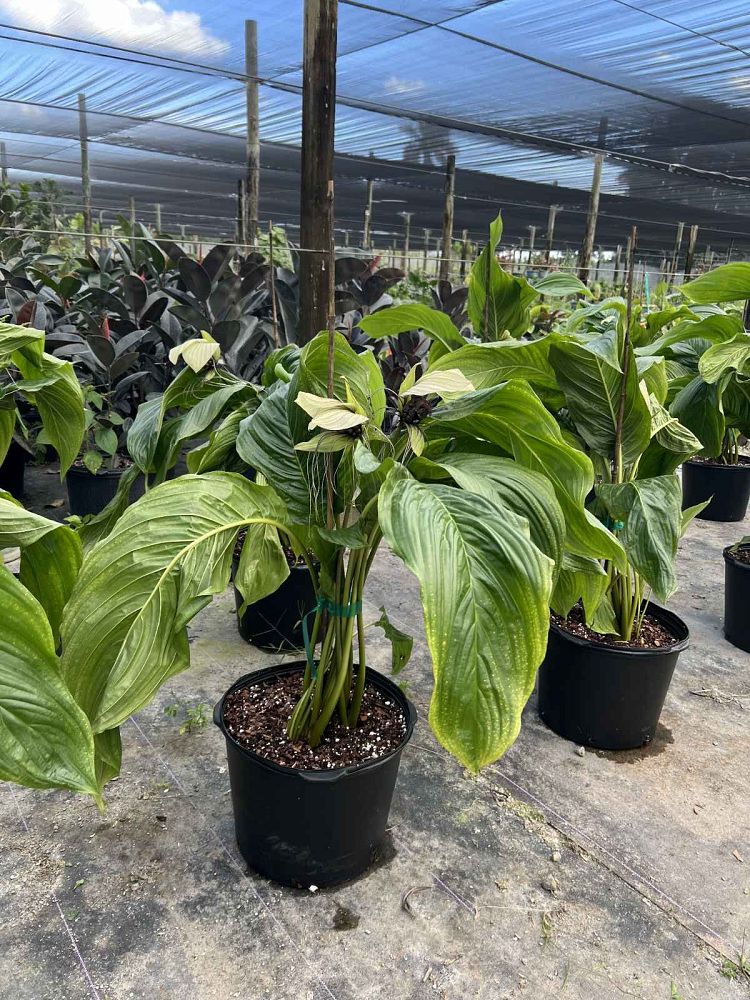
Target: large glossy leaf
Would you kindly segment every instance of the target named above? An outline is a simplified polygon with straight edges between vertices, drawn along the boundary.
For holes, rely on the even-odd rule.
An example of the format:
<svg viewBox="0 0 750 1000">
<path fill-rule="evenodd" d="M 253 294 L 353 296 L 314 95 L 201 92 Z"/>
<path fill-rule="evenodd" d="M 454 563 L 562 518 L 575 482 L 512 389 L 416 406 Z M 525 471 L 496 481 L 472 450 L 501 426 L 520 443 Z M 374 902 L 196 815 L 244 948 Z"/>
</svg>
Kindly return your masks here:
<svg viewBox="0 0 750 1000">
<path fill-rule="evenodd" d="M 543 277 L 532 282 L 533 287 L 538 293 L 550 297 L 566 297 L 578 294 L 589 297 L 593 294 L 578 277 L 572 274 L 563 272 L 552 272 Z"/>
<path fill-rule="evenodd" d="M 500 267 L 495 255 L 496 248 L 502 234 L 502 219 L 499 213 L 490 226 L 488 243 L 473 264 L 468 279 L 468 290 L 467 309 L 470 321 L 476 334 L 484 340 L 491 341 L 520 336 L 527 331 L 530 325 L 530 306 L 538 297 L 538 293 L 525 279 L 508 274 Z"/>
<path fill-rule="evenodd" d="M 72 697 L 62 678 L 55 653 L 53 637 L 43 609 L 29 591 L 6 570 L 0 568 L 0 605 L 2 620 L 0 631 L 0 779 L 38 788 L 60 787 L 93 795 L 100 801 L 94 763 L 94 744 L 89 722 Z"/>
<path fill-rule="evenodd" d="M 420 303 L 407 303 L 380 310 L 361 319 L 358 325 L 371 339 L 392 336 L 414 329 L 420 329 L 443 345 L 449 352 L 463 347 L 466 342 L 459 331 L 446 314 Z"/>
<path fill-rule="evenodd" d="M 586 618 L 589 623 L 602 602 L 609 583 L 609 578 L 601 563 L 595 559 L 579 556 L 566 552 L 563 556 L 562 563 L 551 599 L 551 607 L 558 614 L 566 618 L 572 608 L 579 600 L 583 602 Z"/>
<path fill-rule="evenodd" d="M 379 497 L 379 520 L 390 547 L 419 578 L 428 646 L 432 657 L 435 685 L 429 713 L 430 724 L 442 744 L 473 772 L 501 757 L 519 734 L 522 709 L 533 689 L 536 672 L 546 650 L 549 599 L 552 581 L 552 562 L 536 548 L 508 511 L 486 498 L 446 486 L 420 484 L 398 466 L 387 478 Z"/>
<path fill-rule="evenodd" d="M 750 263 L 744 262 L 736 262 L 727 264 L 714 269 L 683 285 L 681 289 L 686 298 L 695 303 L 714 303 L 741 300 L 750 298 Z"/>
<path fill-rule="evenodd" d="M 454 369 L 463 373 L 476 389 L 484 389 L 514 379 L 522 379 L 536 387 L 554 392 L 557 386 L 554 372 L 549 361 L 550 346 L 559 338 L 553 334 L 534 341 L 505 340 L 498 343 L 466 345 L 457 350 L 443 356 L 429 366 L 431 372 Z"/>
<path fill-rule="evenodd" d="M 12 399 L 2 399 L 0 402 L 0 464 L 4 461 L 11 443 L 16 421 L 15 405 Z"/>
<path fill-rule="evenodd" d="M 73 588 L 82 559 L 81 544 L 75 532 L 69 527 L 26 510 L 19 504 L 0 497 L 0 549 L 16 546 L 21 548 L 20 581 L 40 603 L 48 618 L 55 644 L 59 644 L 59 627 L 63 610 Z"/>
<path fill-rule="evenodd" d="M 720 343 L 733 338 L 744 330 L 741 318 L 733 315 L 712 315 L 700 320 L 688 320 L 678 323 L 663 336 L 649 344 L 637 348 L 635 353 L 639 355 L 660 355 L 669 352 L 676 345 L 686 341 L 697 340 L 705 340 L 714 343 Z"/>
<path fill-rule="evenodd" d="M 550 358 L 578 434 L 592 451 L 607 459 L 614 455 L 615 435 L 624 376 L 619 366 L 614 366 L 611 352 L 617 345 L 617 331 L 613 329 L 594 341 L 583 343 L 573 339 L 563 340 L 551 346 Z M 623 458 L 626 467 L 634 464 L 648 445 L 651 435 L 651 419 L 647 402 L 639 387 L 639 378 L 634 357 L 631 352 L 625 399 L 625 415 L 622 438 Z"/>
<path fill-rule="evenodd" d="M 555 420 L 530 388 L 522 382 L 508 382 L 503 385 L 467 395 L 461 399 L 444 405 L 433 411 L 434 424 L 441 429 L 450 429 L 469 437 L 490 442 L 512 456 L 522 465 L 547 477 L 552 485 L 565 517 L 567 526 L 566 542 L 568 549 L 580 555 L 598 558 L 610 558 L 624 567 L 624 552 L 614 536 L 584 508 L 584 501 L 592 487 L 594 478 L 592 463 L 588 457 L 565 440 Z"/>
<path fill-rule="evenodd" d="M 513 460 L 496 456 L 464 453 L 458 451 L 442 456 L 433 463 L 448 472 L 456 483 L 463 489 L 486 497 L 510 509 L 528 521 L 530 538 L 541 551 L 552 559 L 556 567 L 561 563 L 565 537 L 565 518 L 549 479 L 520 465 Z"/>
<path fill-rule="evenodd" d="M 41 361 L 45 338 L 43 333 L 39 331 L 6 323 L 0 323 L 0 366 L 13 362 L 13 355 L 22 348 L 26 348 L 29 353 L 33 355 L 37 362 Z"/>
<path fill-rule="evenodd" d="M 682 494 L 678 478 L 673 474 L 650 479 L 641 479 L 621 484 L 603 484 L 597 487 L 597 495 L 603 502 L 612 518 L 623 522 L 620 538 L 633 568 L 648 582 L 658 600 L 665 601 L 675 592 L 677 584 L 674 564 L 681 531 L 681 508 Z"/>
<path fill-rule="evenodd" d="M 91 720 L 94 732 L 102 732 L 118 726 L 132 713 L 146 705 L 165 680 L 190 665 L 186 625 L 199 610 L 228 585 L 235 539 L 243 524 L 277 516 L 284 511 L 272 489 L 251 484 L 241 476 L 227 473 L 210 473 L 204 476 L 187 475 L 151 490 L 122 516 L 110 534 L 87 554 L 63 618 L 63 671 L 70 689 Z"/>
<path fill-rule="evenodd" d="M 725 428 L 725 422 L 719 386 L 707 384 L 702 377 L 696 376 L 676 394 L 669 411 L 700 440 L 703 446 L 703 456 L 717 457 L 721 452 Z"/>
<path fill-rule="evenodd" d="M 334 338 L 334 379 L 333 396 L 342 401 L 347 399 L 347 386 L 376 426 L 380 427 L 385 411 L 385 389 L 380 369 L 371 352 L 357 354 L 343 336 L 337 333 Z M 298 367 L 294 377 L 295 394 L 303 391 L 319 396 L 327 396 L 328 364 L 328 333 L 318 335 L 304 347 L 301 353 Z M 295 443 L 308 438 L 305 414 L 296 406 L 296 412 L 290 413 Z"/>
<path fill-rule="evenodd" d="M 674 472 L 683 461 L 702 450 L 702 444 L 690 430 L 684 426 L 656 400 L 651 396 L 649 403 L 652 419 L 652 440 L 641 458 L 638 469 L 638 475 L 643 478 L 650 478 L 664 475 Z"/>
<path fill-rule="evenodd" d="M 85 424 L 83 394 L 72 364 L 46 354 L 38 357 L 36 350 L 32 347 L 20 349 L 14 356 L 15 362 L 28 384 L 38 383 L 38 389 L 25 388 L 24 393 L 36 406 L 49 442 L 56 450 L 60 459 L 60 473 L 62 477 L 79 453 L 84 434 Z"/>
<path fill-rule="evenodd" d="M 712 384 L 717 383 L 727 372 L 741 371 L 745 369 L 750 358 L 750 336 L 744 333 L 729 341 L 712 345 L 699 359 L 699 370 L 701 375 L 706 382 Z"/>
<path fill-rule="evenodd" d="M 289 563 L 280 542 L 277 527 L 262 524 L 249 526 L 246 530 L 246 535 L 234 582 L 243 598 L 245 605 L 249 605 L 275 592 L 290 574 Z M 285 512 L 281 508 L 278 513 L 283 516 Z"/>
<path fill-rule="evenodd" d="M 237 453 L 250 467 L 261 472 L 274 487 L 287 504 L 291 517 L 295 520 L 323 523 L 324 487 L 319 458 L 295 449 L 295 441 L 292 436 L 290 406 L 302 413 L 293 401 L 292 393 L 296 388 L 296 379 L 294 383 L 278 382 L 269 392 L 256 411 L 241 421 L 236 441 Z"/>
</svg>

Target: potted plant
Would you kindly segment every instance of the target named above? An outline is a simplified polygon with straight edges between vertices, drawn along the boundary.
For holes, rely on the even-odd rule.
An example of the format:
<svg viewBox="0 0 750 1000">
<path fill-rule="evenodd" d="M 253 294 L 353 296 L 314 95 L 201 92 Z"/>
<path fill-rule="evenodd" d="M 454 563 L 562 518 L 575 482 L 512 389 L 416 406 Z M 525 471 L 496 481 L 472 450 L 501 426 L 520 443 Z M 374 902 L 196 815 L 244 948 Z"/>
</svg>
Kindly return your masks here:
<svg viewBox="0 0 750 1000">
<path fill-rule="evenodd" d="M 745 536 L 742 540 L 725 548 L 723 553 L 725 565 L 725 592 L 724 635 L 730 643 L 743 650 L 750 652 L 750 622 L 748 618 L 748 610 L 750 606 L 750 536 Z"/>
<path fill-rule="evenodd" d="M 669 349 L 680 370 L 672 382 L 671 412 L 699 438 L 703 446 L 699 455 L 684 464 L 682 472 L 684 503 L 686 507 L 709 500 L 699 517 L 717 521 L 739 521 L 746 516 L 750 495 L 750 458 L 740 453 L 740 442 L 750 434 L 750 338 L 744 329 L 742 317 L 738 312 L 722 313 L 715 304 L 750 298 L 750 264 L 739 263 L 722 266 L 683 286 L 684 295 L 699 308 L 708 306 L 710 311 L 699 321 L 680 324 L 681 339 L 669 345 Z"/>
<path fill-rule="evenodd" d="M 527 383 L 513 379 L 478 391 L 455 368 L 406 378 L 399 393 L 397 424 L 388 435 L 381 430 L 386 401 L 382 376 L 370 352 L 357 355 L 342 337 L 322 334 L 303 347 L 296 370 L 259 391 L 259 405 L 241 420 L 236 447 L 247 463 L 264 475 L 266 486 L 225 471 L 188 475 L 156 487 L 122 513 L 105 536 L 88 549 L 62 615 L 57 673 L 74 703 L 83 710 L 92 738 L 61 736 L 62 750 L 96 775 L 96 796 L 120 767 L 119 725 L 148 702 L 169 677 L 190 666 L 186 624 L 229 580 L 236 537 L 244 528 L 246 539 L 235 582 L 248 603 L 273 591 L 290 571 L 278 538 L 281 530 L 307 565 L 317 598 L 307 615 L 306 658 L 241 678 L 220 701 L 215 716 L 227 738 L 238 841 L 250 864 L 282 882 L 319 885 L 351 876 L 366 865 L 383 834 L 400 754 L 414 724 L 414 711 L 393 681 L 374 672 L 368 662 L 362 593 L 381 537 L 419 578 L 435 682 L 429 721 L 440 742 L 473 772 L 498 758 L 514 740 L 547 642 L 549 601 L 564 549 L 583 557 L 617 557 L 621 543 L 582 508 L 594 469 L 585 454 L 565 440 L 554 419 Z M 205 372 L 181 371 L 181 391 L 219 396 L 222 374 L 211 364 Z M 138 437 L 145 453 L 160 446 L 156 409 L 148 404 Z M 381 617 L 393 642 L 393 667 L 403 667 L 410 643 Z M 0 769 L 13 780 L 26 780 L 21 763 L 9 761 L 0 742 Z M 267 734 L 269 692 L 280 697 L 273 736 Z M 4 543 L 3 515 L 14 525 L 18 510 L 0 499 L 0 544 Z M 43 635 L 38 609 L 30 605 L 24 627 Z M 81 788 L 70 767 L 47 782 Z M 516 361 L 515 345 L 488 345 L 487 350 L 508 351 Z M 42 745 L 51 734 L 33 732 Z"/>
<path fill-rule="evenodd" d="M 23 492 L 23 471 L 31 450 L 26 422 L 21 417 L 21 408 L 38 413 L 42 432 L 36 437 L 51 445 L 59 455 L 61 476 L 65 474 L 79 450 L 84 428 L 83 396 L 71 364 L 57 359 L 44 352 L 44 332 L 9 324 L 0 324 L 0 469 L 0 485 L 17 497 Z"/>
<path fill-rule="evenodd" d="M 688 628 L 678 616 L 651 601 L 651 594 L 664 603 L 677 588 L 674 564 L 679 537 L 700 507 L 683 512 L 676 470 L 681 461 L 700 449 L 700 441 L 665 410 L 666 384 L 662 358 L 635 355 L 631 341 L 640 337 L 637 314 L 632 308 L 632 285 L 628 301 L 616 304 L 617 322 L 600 333 L 562 335 L 550 346 L 549 359 L 564 399 L 559 416 L 569 434 L 574 434 L 591 456 L 598 476 L 592 510 L 622 544 L 624 557 L 605 561 L 583 560 L 566 554 L 552 601 L 553 612 L 547 653 L 539 673 L 538 708 L 542 720 L 557 733 L 579 744 L 613 750 L 636 748 L 652 741 L 679 653 L 688 646 Z"/>
</svg>

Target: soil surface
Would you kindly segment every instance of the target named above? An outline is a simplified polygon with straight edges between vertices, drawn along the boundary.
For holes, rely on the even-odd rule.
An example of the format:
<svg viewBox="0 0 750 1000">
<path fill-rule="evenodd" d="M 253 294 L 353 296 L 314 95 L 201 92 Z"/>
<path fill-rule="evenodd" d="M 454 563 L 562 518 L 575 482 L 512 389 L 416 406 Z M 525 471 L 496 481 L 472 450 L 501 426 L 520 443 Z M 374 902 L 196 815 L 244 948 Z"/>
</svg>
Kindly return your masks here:
<svg viewBox="0 0 750 1000">
<path fill-rule="evenodd" d="M 238 743 L 265 758 L 285 767 L 309 770 L 324 770 L 365 763 L 387 755 L 402 743 L 406 730 L 406 719 L 400 706 L 373 685 L 366 685 L 358 724 L 353 730 L 343 726 L 337 718 L 329 725 L 322 742 L 314 750 L 305 742 L 288 740 L 286 726 L 302 690 L 302 673 L 278 676 L 234 691 L 227 699 L 224 710 L 224 720 L 228 731 Z"/>
<path fill-rule="evenodd" d="M 108 467 L 106 459 L 104 464 L 96 475 L 103 475 L 108 472 L 114 471 L 119 472 L 123 472 L 132 467 L 133 462 L 129 459 L 119 454 L 115 456 L 114 468 Z M 87 468 L 81 457 L 75 459 L 72 465 L 73 468 L 85 471 L 94 476 Z"/>
<path fill-rule="evenodd" d="M 727 554 L 729 558 L 736 562 L 750 565 L 750 545 L 731 550 L 727 550 Z"/>
<path fill-rule="evenodd" d="M 722 468 L 734 468 L 738 466 L 750 465 L 750 456 L 740 455 L 738 463 L 727 463 L 721 462 L 714 458 L 696 457 L 689 459 L 690 463 Z"/>
<path fill-rule="evenodd" d="M 586 625 L 582 606 L 577 604 L 569 613 L 566 620 L 554 612 L 550 613 L 551 621 L 566 631 L 584 639 L 613 646 L 636 649 L 669 647 L 680 641 L 656 617 L 647 612 L 644 618 L 638 637 L 627 642 L 622 641 L 618 636 L 599 633 Z"/>
</svg>

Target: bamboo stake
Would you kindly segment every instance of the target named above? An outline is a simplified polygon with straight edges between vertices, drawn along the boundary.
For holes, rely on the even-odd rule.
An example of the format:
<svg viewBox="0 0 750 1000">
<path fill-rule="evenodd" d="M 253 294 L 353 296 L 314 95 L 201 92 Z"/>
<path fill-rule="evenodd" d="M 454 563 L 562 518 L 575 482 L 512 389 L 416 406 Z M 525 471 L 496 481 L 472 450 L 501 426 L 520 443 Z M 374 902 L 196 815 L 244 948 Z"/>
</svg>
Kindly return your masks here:
<svg viewBox="0 0 750 1000">
<path fill-rule="evenodd" d="M 275 268 L 273 238 L 273 222 L 269 219 L 268 225 L 269 245 L 269 263 L 270 289 L 272 308 L 272 325 L 274 340 L 278 349 L 282 346 L 279 332 L 277 310 L 275 283 Z"/>
</svg>

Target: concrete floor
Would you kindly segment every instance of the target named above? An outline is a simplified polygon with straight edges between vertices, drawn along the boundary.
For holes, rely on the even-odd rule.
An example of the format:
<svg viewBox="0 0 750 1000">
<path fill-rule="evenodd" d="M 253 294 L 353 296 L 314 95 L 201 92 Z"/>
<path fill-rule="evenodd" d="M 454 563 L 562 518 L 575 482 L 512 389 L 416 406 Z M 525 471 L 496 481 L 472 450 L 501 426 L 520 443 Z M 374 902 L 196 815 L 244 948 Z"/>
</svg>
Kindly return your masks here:
<svg viewBox="0 0 750 1000">
<path fill-rule="evenodd" d="M 421 718 L 403 761 L 391 816 L 390 840 L 381 865 L 356 882 L 314 893 L 279 888 L 247 870 L 235 847 L 223 741 L 211 724 L 180 735 L 186 709 L 213 704 L 238 675 L 275 660 L 247 646 L 237 635 L 229 593 L 196 618 L 192 633 L 193 669 L 168 683 L 154 704 L 123 727 L 124 763 L 121 777 L 109 787 L 107 815 L 69 794 L 1 787 L 0 997 L 15 1000 L 166 998 L 184 1000 L 426 1000 L 434 998 L 605 1000 L 620 998 L 707 1000 L 750 996 L 750 978 L 731 978 L 743 947 L 750 954 L 750 657 L 722 639 L 723 546 L 749 532 L 748 525 L 718 525 L 697 521 L 680 547 L 680 590 L 671 605 L 691 626 L 692 646 L 682 654 L 664 712 L 659 739 L 648 753 L 577 755 L 575 747 L 545 729 L 530 700 L 520 738 L 504 759 L 473 780 L 434 741 L 425 722 L 431 679 L 415 581 L 387 551 L 377 558 L 368 594 L 371 619 L 385 603 L 394 622 L 418 636 L 407 679 Z M 64 493 L 55 477 L 32 469 L 29 492 L 36 509 L 59 518 L 65 509 L 43 506 Z M 372 664 L 387 670 L 389 650 L 375 640 Z"/>
</svg>

